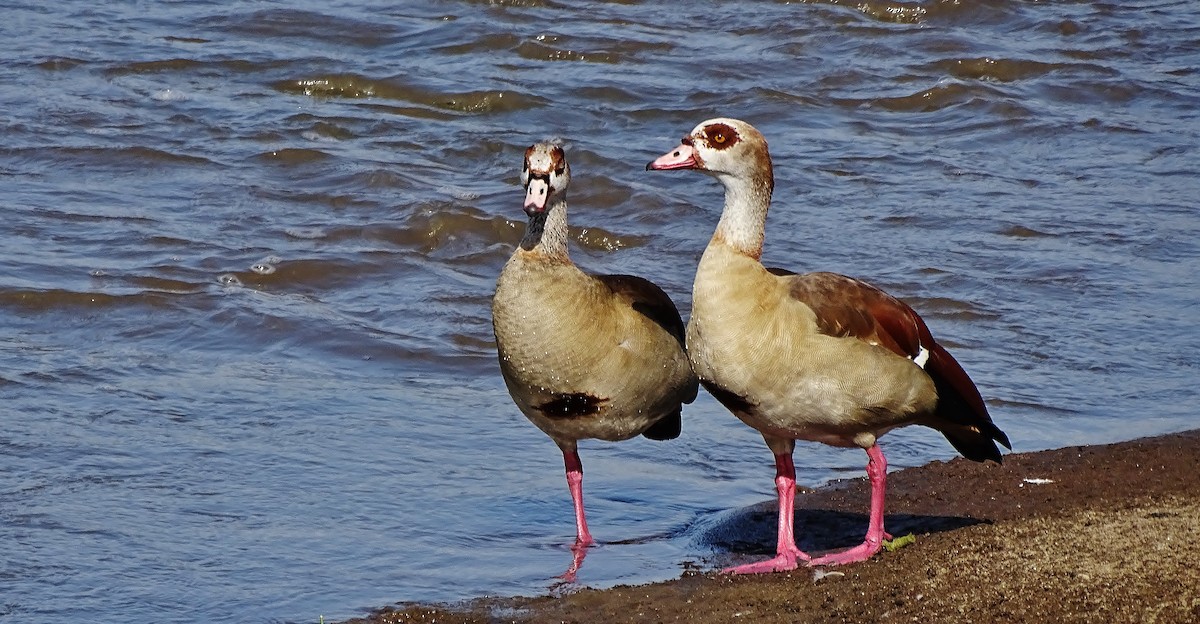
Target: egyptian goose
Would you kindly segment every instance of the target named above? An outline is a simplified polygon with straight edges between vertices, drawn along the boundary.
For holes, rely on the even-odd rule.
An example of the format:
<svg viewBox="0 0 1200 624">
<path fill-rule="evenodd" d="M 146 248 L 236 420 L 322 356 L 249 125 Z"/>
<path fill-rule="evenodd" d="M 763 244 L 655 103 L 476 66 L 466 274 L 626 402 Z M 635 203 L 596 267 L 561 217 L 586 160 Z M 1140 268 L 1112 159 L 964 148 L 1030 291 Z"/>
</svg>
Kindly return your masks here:
<svg viewBox="0 0 1200 624">
<path fill-rule="evenodd" d="M 676 148 L 647 165 L 648 170 L 693 169 L 711 174 L 725 186 L 725 205 L 717 227 L 700 261 L 694 282 L 692 315 L 687 327 L 687 349 L 693 369 L 709 393 L 744 422 L 759 431 L 775 457 L 779 506 L 777 556 L 770 560 L 732 568 L 727 572 L 750 573 L 790 570 L 805 562 L 810 565 L 846 564 L 866 560 L 879 551 L 886 536 L 883 525 L 886 461 L 876 439 L 893 428 L 916 424 L 937 428 L 961 454 L 974 461 L 1002 460 L 996 441 L 1011 449 L 1007 436 L 993 424 L 978 390 L 957 361 L 935 341 L 923 320 L 905 303 L 862 281 L 831 273 L 798 274 L 760 264 L 767 213 L 774 186 L 772 165 L 763 134 L 741 120 L 718 118 L 700 123 Z M 867 472 L 872 488 L 868 531 L 862 545 L 813 559 L 796 547 L 793 535 L 795 472 L 792 456 L 796 440 L 814 441 L 841 447 L 862 447 L 868 454 Z"/>
<path fill-rule="evenodd" d="M 577 440 L 591 438 L 617 442 L 641 435 L 654 440 L 675 439 L 681 432 L 681 404 L 693 402 L 699 387 L 684 350 L 684 325 L 678 310 L 662 289 L 645 279 L 628 275 L 588 275 L 569 259 L 566 193 L 571 173 L 562 147 L 541 142 L 526 149 L 520 180 L 527 191 L 523 207 L 529 218 L 524 237 L 500 274 L 492 306 L 493 322 L 501 372 L 514 402 L 530 421 L 553 439 L 562 452 L 576 519 L 575 563 L 569 577 L 582 559 L 581 551 L 593 542 L 585 518 L 582 490 L 582 466 L 577 450 Z"/>
</svg>

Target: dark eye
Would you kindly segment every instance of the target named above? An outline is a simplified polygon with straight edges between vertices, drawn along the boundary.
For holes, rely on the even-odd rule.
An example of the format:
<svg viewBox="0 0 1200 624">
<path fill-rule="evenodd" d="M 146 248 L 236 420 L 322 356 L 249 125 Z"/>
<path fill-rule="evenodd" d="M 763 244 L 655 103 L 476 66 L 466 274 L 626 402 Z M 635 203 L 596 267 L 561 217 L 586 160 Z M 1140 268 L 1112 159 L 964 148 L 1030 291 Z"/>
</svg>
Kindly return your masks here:
<svg viewBox="0 0 1200 624">
<path fill-rule="evenodd" d="M 556 168 L 554 172 L 557 175 L 562 175 L 565 169 L 565 168 L 561 166 L 557 168 Z"/>
</svg>

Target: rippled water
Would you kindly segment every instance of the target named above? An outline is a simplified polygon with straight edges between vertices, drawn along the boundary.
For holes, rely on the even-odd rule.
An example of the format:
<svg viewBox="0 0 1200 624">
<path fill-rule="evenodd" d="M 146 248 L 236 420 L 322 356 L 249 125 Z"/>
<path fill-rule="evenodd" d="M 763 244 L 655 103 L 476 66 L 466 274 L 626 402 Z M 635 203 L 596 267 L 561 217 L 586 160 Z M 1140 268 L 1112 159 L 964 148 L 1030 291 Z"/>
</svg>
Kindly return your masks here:
<svg viewBox="0 0 1200 624">
<path fill-rule="evenodd" d="M 693 268 L 715 223 L 721 200 L 718 185 L 702 176 L 642 171 L 699 121 L 720 114 L 753 121 L 770 139 L 778 178 L 765 259 L 796 270 L 835 270 L 869 279 L 913 303 L 969 370 L 1018 451 L 1111 441 L 1195 427 L 1199 285 L 1200 18 L 1189 1 L 1055 2 L 574 3 L 545 1 L 344 2 L 8 3 L 0 27 L 0 184 L 5 218 L 0 221 L 0 621 L 319 621 L 394 602 L 545 591 L 569 562 L 573 528 L 560 455 L 512 406 L 495 366 L 488 307 L 495 278 L 524 225 L 516 176 L 524 146 L 547 137 L 563 140 L 575 174 L 571 194 L 576 261 L 594 271 L 639 273 L 659 282 L 686 311 Z M 578 578 L 593 587 L 666 578 L 723 552 L 700 528 L 773 495 L 771 456 L 757 435 L 704 395 L 685 411 L 684 436 L 675 442 L 583 443 L 592 530 L 599 540 Z M 862 475 L 863 454 L 806 444 L 796 451 L 802 484 Z M 936 432 L 908 428 L 883 439 L 895 468 L 953 456 Z"/>
</svg>

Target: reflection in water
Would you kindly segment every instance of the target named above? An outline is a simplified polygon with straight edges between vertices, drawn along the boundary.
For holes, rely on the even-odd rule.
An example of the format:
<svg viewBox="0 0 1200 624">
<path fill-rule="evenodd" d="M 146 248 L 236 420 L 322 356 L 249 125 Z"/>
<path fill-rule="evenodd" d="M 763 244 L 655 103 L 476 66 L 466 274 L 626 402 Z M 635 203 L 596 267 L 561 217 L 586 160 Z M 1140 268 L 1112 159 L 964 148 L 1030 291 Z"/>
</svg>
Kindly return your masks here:
<svg viewBox="0 0 1200 624">
<path fill-rule="evenodd" d="M 571 549 L 572 555 L 572 562 L 565 572 L 557 578 L 566 584 L 572 584 L 576 582 L 576 576 L 582 565 L 589 549 L 592 545 L 581 545 L 577 543 L 572 545 Z"/>
</svg>

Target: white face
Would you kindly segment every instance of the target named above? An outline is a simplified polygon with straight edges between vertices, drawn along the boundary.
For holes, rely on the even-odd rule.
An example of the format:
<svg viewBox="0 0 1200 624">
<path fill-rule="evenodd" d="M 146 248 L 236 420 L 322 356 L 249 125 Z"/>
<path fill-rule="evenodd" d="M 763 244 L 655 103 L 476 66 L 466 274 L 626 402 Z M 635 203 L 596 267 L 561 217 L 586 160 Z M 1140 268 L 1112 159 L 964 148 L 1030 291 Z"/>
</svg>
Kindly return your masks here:
<svg viewBox="0 0 1200 624">
<path fill-rule="evenodd" d="M 530 214 L 544 212 L 549 202 L 551 196 L 564 193 L 570 182 L 570 168 L 566 161 L 564 151 L 560 146 L 544 143 L 540 143 L 530 147 L 526 150 L 523 168 L 521 174 L 521 181 L 526 190 L 524 208 Z"/>
<path fill-rule="evenodd" d="M 741 174 L 748 165 L 748 154 L 755 151 L 755 145 L 761 144 L 765 154 L 765 143 L 760 133 L 747 123 L 735 119 L 718 118 L 705 121 L 698 125 L 683 139 L 678 147 L 650 163 L 646 168 L 654 170 L 693 169 L 716 173 Z"/>
</svg>

